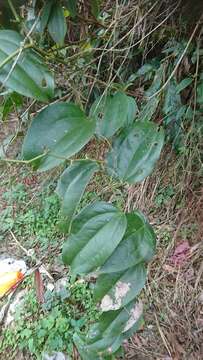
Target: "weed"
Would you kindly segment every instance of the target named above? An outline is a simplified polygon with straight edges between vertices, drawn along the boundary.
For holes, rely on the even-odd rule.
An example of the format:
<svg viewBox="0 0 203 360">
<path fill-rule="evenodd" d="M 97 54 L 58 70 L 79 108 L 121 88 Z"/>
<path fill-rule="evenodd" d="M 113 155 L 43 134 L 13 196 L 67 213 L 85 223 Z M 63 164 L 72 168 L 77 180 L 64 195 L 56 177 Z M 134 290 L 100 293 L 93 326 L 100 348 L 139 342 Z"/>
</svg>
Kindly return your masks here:
<svg viewBox="0 0 203 360">
<path fill-rule="evenodd" d="M 7 191 L 3 195 L 3 199 L 6 204 L 5 208 L 2 210 L 0 222 L 1 232 L 1 240 L 3 240 L 8 230 L 12 230 L 18 237 L 24 240 L 24 244 L 29 248 L 39 245 L 42 251 L 48 247 L 49 245 L 54 246 L 58 244 L 57 237 L 59 237 L 58 223 L 59 205 L 59 200 L 57 196 L 50 187 L 51 186 L 44 187 L 43 191 L 38 194 L 37 193 L 33 199 L 23 183 L 15 184 Z"/>
<path fill-rule="evenodd" d="M 33 289 L 30 289 L 27 294 L 23 306 L 16 312 L 15 326 L 4 330 L 3 339 L 0 345 L 0 350 L 2 354 L 9 350 L 10 359 L 15 358 L 15 355 L 18 350 L 30 352 L 35 359 L 42 359 L 43 353 L 51 353 L 55 351 L 63 351 L 71 356 L 73 349 L 73 335 L 75 332 L 86 333 L 89 327 L 99 316 L 98 310 L 93 302 L 92 291 L 87 283 L 78 281 L 72 284 L 69 278 L 66 286 L 56 293 L 47 290 L 45 294 L 45 302 L 42 307 L 38 303 Z"/>
<path fill-rule="evenodd" d="M 157 194 L 155 198 L 155 206 L 158 208 L 162 207 L 168 203 L 175 194 L 175 192 L 172 184 L 169 184 L 167 187 L 161 188 L 157 191 Z"/>
</svg>

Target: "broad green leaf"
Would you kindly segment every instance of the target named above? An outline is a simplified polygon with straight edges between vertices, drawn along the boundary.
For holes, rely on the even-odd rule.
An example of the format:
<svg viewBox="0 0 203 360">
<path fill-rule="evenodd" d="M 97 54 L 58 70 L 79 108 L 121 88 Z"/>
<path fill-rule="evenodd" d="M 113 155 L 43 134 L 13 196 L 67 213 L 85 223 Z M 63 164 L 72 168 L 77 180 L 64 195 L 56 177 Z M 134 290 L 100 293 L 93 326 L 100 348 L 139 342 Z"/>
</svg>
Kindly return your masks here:
<svg viewBox="0 0 203 360">
<path fill-rule="evenodd" d="M 54 81 L 53 77 L 37 53 L 30 49 L 24 49 L 17 62 L 12 72 L 11 71 L 12 66 L 16 59 L 17 55 L 13 58 L 5 65 L 0 69 L 0 83 L 6 81 L 5 86 L 23 95 L 28 97 L 35 98 L 41 101 L 48 101 L 53 97 L 54 93 Z M 23 39 L 21 35 L 14 31 L 8 30 L 0 30 L 0 64 L 20 48 Z"/>
<path fill-rule="evenodd" d="M 155 77 L 154 75 L 153 81 L 149 88 L 145 91 L 145 95 L 148 97 L 152 96 L 153 95 L 159 90 L 161 86 L 164 73 L 164 65 L 161 65 L 157 71 L 155 73 Z"/>
<path fill-rule="evenodd" d="M 203 81 L 198 85 L 197 90 L 197 101 L 201 106 L 203 103 Z"/>
<path fill-rule="evenodd" d="M 114 141 L 112 149 L 107 156 L 107 162 L 106 160 L 107 169 L 110 175 L 119 179 L 123 182 L 127 182 L 133 184 L 141 181 L 149 175 L 152 171 L 160 155 L 160 153 L 164 143 L 164 134 L 162 129 L 158 130 L 158 127 L 154 123 L 146 122 L 136 122 L 133 126 L 122 132 Z"/>
<path fill-rule="evenodd" d="M 110 311 L 103 314 L 100 319 L 98 323 L 92 326 L 86 337 L 82 337 L 74 334 L 74 341 L 81 355 L 83 360 L 93 360 L 107 359 L 119 349 L 124 339 L 128 338 L 134 332 L 138 330 L 143 323 L 142 312 L 142 303 L 136 303 L 133 301 L 123 309 L 115 311 Z"/>
<path fill-rule="evenodd" d="M 166 116 L 164 118 L 164 123 L 166 126 L 166 133 L 171 141 L 173 145 L 174 148 L 178 148 L 181 143 L 182 128 L 181 124 L 183 119 L 184 119 L 185 110 L 182 104 L 180 95 L 177 91 L 177 87 L 178 87 L 177 83 L 175 79 L 171 80 L 166 90 L 164 102 L 163 107 L 163 111 Z"/>
<path fill-rule="evenodd" d="M 77 0 L 65 0 L 65 4 L 67 8 L 70 13 L 71 17 L 74 17 L 72 18 L 76 17 L 77 13 Z"/>
<path fill-rule="evenodd" d="M 139 211 L 135 211 L 126 215 L 127 219 L 127 227 L 126 232 L 122 240 L 114 252 L 111 256 L 101 268 L 99 273 L 110 273 L 121 272 L 142 262 L 149 262 L 152 258 L 155 252 L 156 241 L 156 237 L 154 232 L 152 228 L 146 219 Z"/>
<path fill-rule="evenodd" d="M 174 115 L 178 111 L 182 104 L 181 102 L 181 98 L 177 91 L 177 88 L 178 86 L 175 80 L 171 80 L 166 90 L 164 102 L 163 109 L 164 114 L 167 115 L 172 113 Z"/>
<path fill-rule="evenodd" d="M 179 93 L 187 87 L 193 82 L 193 79 L 191 78 L 187 78 L 183 79 L 179 84 L 178 83 L 176 89 L 177 93 Z"/>
<path fill-rule="evenodd" d="M 97 18 L 99 16 L 100 8 L 100 0 L 90 0 L 91 9 L 91 13 Z"/>
<path fill-rule="evenodd" d="M 146 271 L 145 266 L 141 263 L 124 271 L 108 274 L 104 274 L 99 276 L 97 280 L 96 286 L 94 290 L 94 296 L 96 302 L 101 301 L 101 310 L 104 311 L 117 310 L 125 306 L 133 300 L 140 292 L 145 285 L 146 277 Z"/>
<path fill-rule="evenodd" d="M 99 170 L 99 167 L 96 162 L 88 160 L 84 161 L 82 160 L 73 163 L 64 171 L 59 180 L 56 191 L 62 200 L 62 212 L 66 219 L 66 227 L 69 228 L 70 223 L 73 216 L 76 210 L 78 204 L 84 192 L 85 188 L 90 180 L 95 171 Z"/>
<path fill-rule="evenodd" d="M 122 239 L 125 232 L 127 223 L 125 215 L 116 209 L 109 205 L 109 211 L 105 212 L 103 210 L 103 203 L 101 203 L 101 212 L 97 211 L 94 216 L 92 217 L 84 223 L 81 222 L 81 216 L 79 213 L 79 222 L 81 225 L 77 232 L 70 235 L 63 248 L 63 259 L 64 263 L 71 266 L 71 271 L 76 274 L 86 274 L 92 271 L 94 271 L 103 264 L 111 255 Z M 84 210 L 82 213 L 85 219 L 88 217 L 89 208 L 87 206 L 87 217 Z M 97 205 L 97 210 L 99 209 L 100 202 Z M 96 207 L 96 206 L 91 204 L 90 206 Z M 74 221 L 77 222 L 77 216 Z M 74 223 L 73 225 L 73 232 L 74 230 Z"/>
<path fill-rule="evenodd" d="M 93 120 L 88 119 L 81 109 L 73 103 L 59 103 L 57 104 L 53 104 L 47 107 L 38 114 L 33 120 L 24 140 L 22 151 L 23 158 L 26 160 L 30 160 L 38 156 L 43 155 L 40 159 L 33 161 L 32 165 L 42 171 L 50 169 L 60 164 L 80 150 L 91 138 L 95 130 L 95 124 Z"/>
<path fill-rule="evenodd" d="M 156 111 L 157 108 L 159 103 L 159 97 L 155 97 L 151 99 L 142 107 L 142 108 L 137 118 L 137 121 L 141 121 L 145 122 L 146 121 L 150 121 L 152 117 Z"/>
<path fill-rule="evenodd" d="M 137 72 L 137 76 L 139 76 L 139 77 L 144 75 L 148 73 L 148 72 L 152 72 L 154 70 L 154 66 L 151 64 L 145 64 L 139 68 Z"/>
<path fill-rule="evenodd" d="M 49 33 L 54 41 L 58 44 L 61 45 L 63 45 L 65 36 L 67 31 L 67 27 L 66 20 L 65 18 L 63 9 L 61 5 L 57 2 L 52 6 L 50 17 L 49 16 L 48 29 Z"/>
<path fill-rule="evenodd" d="M 44 31 L 48 23 L 50 16 L 53 4 L 54 4 L 54 0 L 49 0 L 48 2 L 47 0 L 43 8 L 42 13 L 39 20 L 39 31 L 42 32 Z"/>
<path fill-rule="evenodd" d="M 128 99 L 128 106 L 127 117 L 126 126 L 128 126 L 132 124 L 135 119 L 136 115 L 138 111 L 138 109 L 137 104 L 134 98 L 129 96 L 127 97 Z"/>
<path fill-rule="evenodd" d="M 113 95 L 106 96 L 106 97 L 102 96 L 96 99 L 92 106 L 90 110 L 90 115 L 96 118 L 97 125 L 97 129 L 96 131 L 98 135 L 108 138 L 114 135 L 115 132 L 125 125 L 127 121 L 128 111 L 128 97 L 124 93 L 118 92 Z"/>
</svg>

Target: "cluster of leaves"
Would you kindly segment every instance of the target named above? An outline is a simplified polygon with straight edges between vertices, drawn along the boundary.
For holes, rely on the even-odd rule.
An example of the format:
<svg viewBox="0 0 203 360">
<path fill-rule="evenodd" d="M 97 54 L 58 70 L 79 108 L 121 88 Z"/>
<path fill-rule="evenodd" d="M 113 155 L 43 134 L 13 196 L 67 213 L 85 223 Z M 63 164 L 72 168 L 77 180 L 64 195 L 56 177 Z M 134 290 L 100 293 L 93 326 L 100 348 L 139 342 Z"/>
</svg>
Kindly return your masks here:
<svg viewBox="0 0 203 360">
<path fill-rule="evenodd" d="M 85 111 L 75 104 L 68 102 L 59 102 L 48 105 L 33 118 L 23 142 L 21 161 L 32 164 L 33 168 L 41 172 L 53 169 L 60 165 L 68 165 L 59 179 L 56 191 L 61 199 L 63 217 L 60 228 L 69 236 L 63 247 L 63 261 L 70 266 L 72 274 L 83 276 L 94 273 L 97 279 L 94 291 L 94 301 L 99 303 L 103 313 L 96 324 L 84 336 L 75 332 L 73 339 L 83 359 L 109 359 L 120 347 L 122 341 L 138 329 L 142 321 L 142 305 L 137 301 L 137 297 L 144 285 L 146 277 L 146 264 L 153 256 L 155 249 L 155 234 L 143 214 L 137 211 L 126 214 L 108 203 L 99 201 L 89 204 L 77 214 L 78 207 L 87 185 L 96 172 L 104 170 L 110 179 L 114 179 L 122 184 L 135 184 L 145 179 L 152 171 L 160 155 L 164 142 L 164 132 L 161 123 L 165 125 L 169 137 L 176 145 L 180 138 L 183 119 L 191 118 L 191 109 L 182 104 L 180 93 L 194 81 L 190 76 L 178 82 L 174 78 L 163 88 L 165 64 L 160 60 L 146 64 L 129 77 L 125 85 L 116 84 L 114 92 L 110 87 L 87 104 Z M 56 95 L 53 76 L 40 55 L 44 51 L 37 48 L 33 42 L 28 42 L 29 36 L 24 38 L 16 32 L 5 30 L 0 32 L 0 81 L 8 88 L 15 92 L 39 101 L 48 102 Z M 58 47 L 63 44 L 66 32 L 65 13 L 61 2 L 50 1 L 46 3 L 38 18 L 34 16 L 30 26 L 30 32 L 34 26 L 44 33 L 46 28 Z M 110 148 L 104 160 L 84 158 L 76 159 L 76 154 L 94 137 L 104 140 Z M 144 78 L 144 99 L 139 109 L 134 98 L 126 94 L 126 89 L 141 78 Z M 173 64 L 167 64 L 168 73 L 178 60 L 182 51 L 177 44 L 164 50 L 166 54 L 173 54 Z M 76 1 L 67 1 L 66 7 L 74 19 L 77 10 Z M 201 113 L 202 89 L 202 81 L 200 76 L 197 88 L 197 101 Z M 160 113 L 164 118 L 158 125 L 151 121 L 161 107 Z M 98 13 L 99 3 L 91 1 L 91 10 L 95 17 Z"/>
<path fill-rule="evenodd" d="M 51 354 L 55 351 L 62 351 L 71 356 L 73 352 L 73 336 L 76 331 L 82 334 L 87 332 L 91 324 L 98 319 L 99 313 L 92 298 L 92 291 L 87 283 L 83 282 L 76 282 L 72 283 L 71 279 L 67 279 L 67 285 L 56 291 L 47 290 L 45 294 L 45 302 L 42 307 L 37 302 L 34 290 L 30 289 L 26 294 L 23 304 L 17 309 L 15 321 L 15 326 L 5 330 L 0 343 L 0 350 L 2 355 L 9 351 L 9 358 L 15 358 L 17 350 L 23 350 L 28 352 L 34 356 L 34 358 L 41 360 L 44 354 Z M 27 284 L 27 288 L 31 286 L 31 284 Z"/>
<path fill-rule="evenodd" d="M 146 277 L 145 263 L 151 259 L 155 248 L 155 236 L 147 221 L 141 213 L 136 212 L 126 215 L 109 204 L 101 202 L 92 203 L 85 208 L 75 217 L 77 206 L 92 175 L 101 168 L 106 170 L 108 174 L 122 182 L 133 184 L 142 180 L 150 174 L 160 154 L 164 140 L 163 131 L 154 124 L 146 120 L 134 122 L 136 106 L 134 99 L 127 96 L 121 91 L 114 94 L 100 97 L 93 103 L 88 116 L 76 105 L 71 103 L 59 103 L 48 106 L 34 117 L 23 143 L 22 154 L 24 161 L 31 162 L 34 168 L 40 171 L 50 170 L 71 158 L 71 162 L 62 174 L 58 182 L 57 191 L 62 200 L 63 230 L 69 234 L 69 238 L 63 249 L 63 258 L 65 263 L 71 265 L 71 271 L 77 275 L 85 275 L 96 270 L 99 276 L 96 284 L 95 295 L 95 302 L 100 301 L 104 315 L 95 326 L 97 330 L 91 330 L 84 339 L 75 333 L 74 340 L 83 358 L 95 358 L 99 355 L 105 357 L 118 350 L 124 338 L 128 337 L 139 326 L 142 313 L 139 303 L 135 304 L 135 300 L 144 285 Z M 17 33 L 10 31 L 1 31 L 0 36 L 2 40 L 1 53 L 4 66 L 0 76 L 2 82 L 7 81 L 7 85 L 22 94 L 37 98 L 39 100 L 47 100 L 53 93 L 53 80 L 51 75 L 37 55 L 31 49 L 26 49 L 20 62 L 12 69 L 7 59 L 14 52 L 19 51 L 22 41 Z M 100 163 L 96 160 L 72 158 L 95 134 L 112 142 L 112 146 L 104 162 Z M 20 75 L 24 81 L 19 84 L 16 80 Z"/>
</svg>

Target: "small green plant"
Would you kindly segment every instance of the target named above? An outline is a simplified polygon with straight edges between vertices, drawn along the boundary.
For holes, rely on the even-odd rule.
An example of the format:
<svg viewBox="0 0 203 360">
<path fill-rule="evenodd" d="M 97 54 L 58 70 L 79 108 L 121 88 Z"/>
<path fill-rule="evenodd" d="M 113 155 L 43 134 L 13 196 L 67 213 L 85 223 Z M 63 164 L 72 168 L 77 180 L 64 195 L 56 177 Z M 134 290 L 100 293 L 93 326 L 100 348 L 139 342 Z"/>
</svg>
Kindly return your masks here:
<svg viewBox="0 0 203 360">
<path fill-rule="evenodd" d="M 158 189 L 157 193 L 155 197 L 155 203 L 156 207 L 163 207 L 165 205 L 171 200 L 175 193 L 175 191 L 172 185 L 173 184 L 169 184 L 169 185 L 163 188 Z"/>
<path fill-rule="evenodd" d="M 0 344 L 0 349 L 2 356 L 9 350 L 10 359 L 15 359 L 15 355 L 18 350 L 25 351 L 32 354 L 33 358 L 41 360 L 44 354 L 51 354 L 56 351 L 62 351 L 71 356 L 73 353 L 73 336 L 76 331 L 79 334 L 85 334 L 89 329 L 91 324 L 95 322 L 99 317 L 99 313 L 93 299 L 93 292 L 86 282 L 78 281 L 71 284 L 71 279 L 67 279 L 67 284 L 58 291 L 51 291 L 47 290 L 45 294 L 45 302 L 43 306 L 39 305 L 36 299 L 36 295 L 34 290 L 30 289 L 26 295 L 23 305 L 19 307 L 17 312 L 14 326 L 4 331 L 3 338 Z"/>
<path fill-rule="evenodd" d="M 27 189 L 23 183 L 13 184 L 10 190 L 3 194 L 3 199 L 5 202 L 5 208 L 2 210 L 0 222 L 1 230 L 1 237 L 2 241 L 7 235 L 7 231 L 11 230 L 15 232 L 16 236 L 23 237 L 26 248 L 33 248 L 37 243 L 40 247 L 42 252 L 50 246 L 54 247 L 59 245 L 56 239 L 59 234 L 58 224 L 59 220 L 59 213 L 60 205 L 58 197 L 55 193 L 54 194 L 51 186 L 44 186 L 43 190 L 33 198 L 29 188 L 29 186 Z"/>
</svg>

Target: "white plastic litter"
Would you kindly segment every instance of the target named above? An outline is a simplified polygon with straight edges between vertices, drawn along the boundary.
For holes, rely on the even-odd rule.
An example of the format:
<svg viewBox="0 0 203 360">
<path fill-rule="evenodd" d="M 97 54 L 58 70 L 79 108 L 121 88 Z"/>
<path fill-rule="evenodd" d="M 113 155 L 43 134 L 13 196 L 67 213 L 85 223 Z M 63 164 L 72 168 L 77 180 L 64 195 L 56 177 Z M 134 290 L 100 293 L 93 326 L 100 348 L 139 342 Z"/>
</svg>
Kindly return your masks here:
<svg viewBox="0 0 203 360">
<path fill-rule="evenodd" d="M 27 269 L 27 268 L 26 264 L 24 260 L 19 260 L 9 257 L 7 257 L 1 256 L 0 261 L 0 273 L 10 272 L 15 271 L 20 271 L 24 274 L 26 273 Z"/>
</svg>

